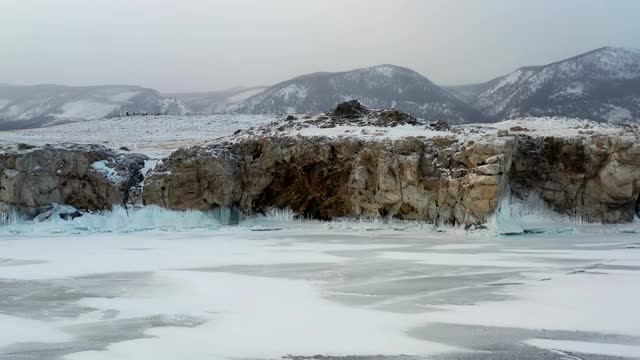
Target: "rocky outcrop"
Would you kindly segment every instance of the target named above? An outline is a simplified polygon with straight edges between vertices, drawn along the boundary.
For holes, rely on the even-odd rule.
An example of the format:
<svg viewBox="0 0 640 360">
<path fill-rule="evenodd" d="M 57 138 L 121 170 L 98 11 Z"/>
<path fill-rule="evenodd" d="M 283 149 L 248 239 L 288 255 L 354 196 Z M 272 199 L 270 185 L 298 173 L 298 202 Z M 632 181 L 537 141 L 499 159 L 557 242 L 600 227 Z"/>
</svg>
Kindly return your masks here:
<svg viewBox="0 0 640 360">
<path fill-rule="evenodd" d="M 100 146 L 65 145 L 37 147 L 21 144 L 0 151 L 0 224 L 13 211 L 44 220 L 52 217 L 73 218 L 85 211 L 96 211 L 127 204 L 154 205 L 177 210 L 223 211 L 229 219 L 237 219 L 237 210 L 249 214 L 287 208 L 303 217 L 327 220 L 339 218 L 396 218 L 470 227 L 480 226 L 495 214 L 505 197 L 511 196 L 526 200 L 539 197 L 554 211 L 589 222 L 619 223 L 632 221 L 640 208 L 640 131 L 634 128 L 600 127 L 579 123 L 561 136 L 538 132 L 534 127 L 450 127 L 442 123 L 427 124 L 396 110 L 371 110 L 353 101 L 338 107 L 335 111 L 314 116 L 290 117 L 246 131 L 241 131 L 214 144 L 180 149 L 164 159 L 145 177 L 141 172 L 147 158 L 141 155 L 112 151 Z"/>
<path fill-rule="evenodd" d="M 354 138 L 335 139 L 312 137 L 266 137 L 209 147 L 185 149 L 173 154 L 147 181 L 140 201 L 176 209 L 194 209 L 206 210 L 219 207 L 236 207 L 246 212 L 263 211 L 272 208 L 289 208 L 306 217 L 329 219 L 341 217 L 388 217 L 468 226 L 481 225 L 495 212 L 502 196 L 513 196 L 526 200 L 532 197 L 543 199 L 552 210 L 589 222 L 619 223 L 632 221 L 638 210 L 640 187 L 640 142 L 636 135 L 595 135 L 575 137 L 534 137 L 527 135 L 510 136 L 502 134 L 476 140 L 462 140 L 453 136 L 429 138 L 405 138 L 398 140 L 365 141 Z"/>
<path fill-rule="evenodd" d="M 0 214 L 13 208 L 30 217 L 51 212 L 55 204 L 65 204 L 84 211 L 102 210 L 130 202 L 176 209 L 210 210 L 236 208 L 247 213 L 265 212 L 273 208 L 289 208 L 302 216 L 326 220 L 344 217 L 390 217 L 469 227 L 481 225 L 495 213 L 501 198 L 508 195 L 524 199 L 539 197 L 553 210 L 585 221 L 615 223 L 632 221 L 637 211 L 640 191 L 640 143 L 636 135 L 593 135 L 574 137 L 543 137 L 501 134 L 469 139 L 444 131 L 442 137 L 408 137 L 395 140 L 364 140 L 353 137 L 344 138 L 273 136 L 181 149 L 160 163 L 141 185 L 145 156 L 117 153 L 100 146 L 47 146 L 40 148 L 22 147 L 0 153 Z"/>
<path fill-rule="evenodd" d="M 637 135 L 596 135 L 572 138 L 519 136 L 517 144 L 516 153 L 510 175 L 510 184 L 515 196 L 525 199 L 532 194 L 539 196 L 554 210 L 590 222 L 598 222 L 615 223 L 632 221 L 637 212 L 638 200 L 640 192 L 640 139 Z"/>
<path fill-rule="evenodd" d="M 220 207 L 236 207 L 245 211 L 264 211 L 271 208 L 289 208 L 306 217 L 329 220 L 341 217 L 392 217 L 469 226 L 483 223 L 495 210 L 509 171 L 512 144 L 510 139 L 498 139 L 490 143 L 469 141 L 461 142 L 452 136 L 427 139 L 409 138 L 393 141 L 365 141 L 352 138 L 332 139 L 316 137 L 277 137 L 245 140 L 240 142 L 179 150 L 167 159 L 146 179 L 141 200 L 146 205 L 154 204 L 174 209 L 191 209 L 208 210 Z"/>
<path fill-rule="evenodd" d="M 22 147 L 7 149 L 0 153 L 0 212 L 6 212 L 11 208 L 30 218 L 50 210 L 55 204 L 66 204 L 81 210 L 92 211 L 109 209 L 113 206 L 124 204 L 129 194 L 130 189 L 143 180 L 139 170 L 144 166 L 146 156 L 134 154 L 120 154 L 101 146 L 85 145 L 47 146 L 35 149 Z"/>
</svg>

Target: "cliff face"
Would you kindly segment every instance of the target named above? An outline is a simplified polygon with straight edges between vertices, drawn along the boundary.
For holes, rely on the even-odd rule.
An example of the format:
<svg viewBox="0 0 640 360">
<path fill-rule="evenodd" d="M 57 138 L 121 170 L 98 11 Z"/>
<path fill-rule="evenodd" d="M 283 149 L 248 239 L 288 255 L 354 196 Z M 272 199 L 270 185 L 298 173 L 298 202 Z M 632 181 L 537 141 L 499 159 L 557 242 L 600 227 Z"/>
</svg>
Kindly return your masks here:
<svg viewBox="0 0 640 360">
<path fill-rule="evenodd" d="M 637 212 L 640 189 L 640 144 L 636 136 L 601 135 L 574 138 L 517 136 L 495 137 L 479 141 L 460 141 L 450 137 L 426 139 L 413 138 L 374 142 L 351 139 L 301 138 L 264 138 L 206 148 L 193 148 L 175 153 L 146 181 L 142 199 L 144 204 L 154 204 L 176 209 L 194 209 L 206 210 L 217 207 L 234 207 L 248 211 L 263 211 L 271 207 L 289 208 L 308 217 L 318 218 L 394 216 L 398 218 L 468 226 L 482 224 L 496 211 L 501 198 L 508 194 L 525 200 L 532 196 L 541 197 L 552 210 L 590 222 L 620 223 L 632 221 Z"/>
<path fill-rule="evenodd" d="M 406 219 L 469 225 L 482 223 L 495 209 L 509 170 L 512 140 L 497 139 L 492 143 L 462 142 L 450 137 L 441 137 L 429 139 L 409 138 L 393 141 L 370 142 L 351 138 L 338 139 L 277 137 L 273 138 L 252 139 L 210 147 L 179 150 L 170 157 L 146 179 L 142 199 L 145 205 L 153 204 L 175 209 L 194 209 L 207 210 L 217 207 L 236 207 L 242 210 L 263 211 L 273 207 L 291 209 L 305 216 L 327 220 L 342 217 L 367 217 L 390 216 Z"/>
<path fill-rule="evenodd" d="M 207 211 L 218 208 L 233 208 L 249 213 L 266 211 L 273 208 L 289 208 L 304 217 L 327 220 L 345 217 L 391 217 L 470 227 L 482 225 L 495 213 L 504 196 L 514 196 L 525 200 L 531 197 L 542 198 L 552 210 L 591 222 L 615 223 L 632 221 L 638 210 L 640 187 L 640 137 L 636 131 L 617 131 L 598 133 L 583 131 L 577 136 L 535 136 L 535 132 L 514 130 L 515 135 L 500 131 L 481 133 L 443 129 L 427 131 L 431 136 L 402 136 L 395 139 L 347 137 L 297 136 L 269 133 L 261 137 L 241 136 L 217 144 L 180 149 L 165 159 L 145 178 L 142 173 L 146 156 L 117 153 L 100 146 L 46 146 L 34 149 L 5 149 L 0 154 L 0 214 L 12 208 L 30 217 L 43 213 L 54 204 L 66 204 L 82 210 L 95 211 L 126 204 L 155 205 L 178 210 L 193 209 Z M 419 129 L 424 125 L 394 123 L 388 128 L 397 131 L 402 126 Z M 333 131 L 339 128 L 334 124 L 327 129 Z"/>
<path fill-rule="evenodd" d="M 0 212 L 5 212 L 12 207 L 25 215 L 32 217 L 47 210 L 54 204 L 67 204 L 83 210 L 92 211 L 109 209 L 114 205 L 124 204 L 131 188 L 142 179 L 139 170 L 143 167 L 146 156 L 140 155 L 122 155 L 100 146 L 71 145 L 67 146 L 46 146 L 35 149 L 13 149 L 0 152 Z"/>
<path fill-rule="evenodd" d="M 554 210 L 568 215 L 580 217 L 589 222 L 598 222 L 615 223 L 632 221 L 638 210 L 640 187 L 640 145 L 638 136 L 594 135 L 589 137 L 569 138 L 557 138 L 553 137 L 539 138 L 524 136 L 518 138 L 515 158 L 511 170 L 509 183 L 514 195 L 525 199 L 532 194 L 539 195 Z"/>
</svg>

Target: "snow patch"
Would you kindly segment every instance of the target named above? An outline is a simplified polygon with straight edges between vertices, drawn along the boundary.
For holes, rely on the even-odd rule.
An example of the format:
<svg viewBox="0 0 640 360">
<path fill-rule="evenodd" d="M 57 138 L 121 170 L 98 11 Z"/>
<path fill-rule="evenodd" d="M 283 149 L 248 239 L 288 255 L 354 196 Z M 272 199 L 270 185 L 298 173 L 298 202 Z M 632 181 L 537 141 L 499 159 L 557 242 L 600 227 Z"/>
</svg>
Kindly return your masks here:
<svg viewBox="0 0 640 360">
<path fill-rule="evenodd" d="M 572 83 L 560 91 L 556 93 L 551 97 L 553 98 L 562 97 L 575 98 L 579 97 L 583 95 L 585 91 L 585 87 L 583 83 Z"/>
<path fill-rule="evenodd" d="M 372 70 L 386 77 L 391 78 L 395 75 L 395 73 L 396 69 L 392 66 L 384 65 L 380 65 L 382 66 L 377 66 L 372 68 Z"/>
<path fill-rule="evenodd" d="M 629 122 L 634 120 L 633 116 L 630 110 L 626 108 L 620 107 L 621 106 L 610 105 L 611 109 L 604 117 L 609 121 L 616 123 L 620 123 Z"/>
<path fill-rule="evenodd" d="M 277 359 L 292 354 L 300 356 L 312 356 L 317 354 L 341 356 L 352 354 L 376 356 L 402 354 L 426 355 L 453 351 L 457 349 L 442 344 L 414 339 L 403 333 L 408 327 L 421 325 L 420 320 L 412 315 L 381 312 L 376 310 L 352 308 L 325 300 L 317 289 L 302 281 L 263 278 L 229 274 L 182 271 L 164 271 L 157 274 L 166 287 L 151 298 L 146 296 L 111 299 L 102 298 L 82 300 L 82 305 L 100 309 L 115 309 L 128 316 L 142 316 L 160 313 L 178 314 L 185 313 L 194 314 L 194 309 L 204 309 L 198 315 L 213 319 L 199 327 L 190 329 L 162 328 L 150 330 L 151 339 L 133 340 L 112 345 L 104 352 L 79 352 L 67 358 L 71 360 L 130 359 L 176 359 L 184 355 L 184 348 L 188 348 L 190 357 L 196 359 Z M 177 341 L 181 347 L 174 346 Z"/>
<path fill-rule="evenodd" d="M 142 176 L 146 177 L 155 169 L 158 164 L 162 162 L 162 160 L 154 159 L 144 160 L 144 165 L 140 172 Z"/>
<path fill-rule="evenodd" d="M 291 101 L 299 99 L 304 99 L 308 94 L 308 89 L 305 87 L 296 84 L 292 84 L 285 87 L 278 89 L 273 95 L 281 98 L 285 101 Z"/>
<path fill-rule="evenodd" d="M 125 179 L 120 175 L 118 174 L 117 170 L 108 166 L 108 162 L 105 160 L 101 160 L 91 164 L 91 168 L 97 172 L 103 175 L 107 178 L 109 182 L 116 184 L 120 183 Z"/>
<path fill-rule="evenodd" d="M 265 91 L 265 89 L 263 88 L 257 88 L 255 89 L 250 89 L 233 95 L 229 97 L 225 100 L 227 104 L 236 104 L 246 100 Z"/>
<path fill-rule="evenodd" d="M 112 102 L 124 103 L 127 102 L 134 97 L 140 94 L 142 92 L 138 91 L 123 91 L 125 92 L 118 93 L 111 95 L 108 96 L 107 99 Z"/>
<path fill-rule="evenodd" d="M 543 349 L 583 354 L 601 355 L 606 356 L 633 358 L 640 358 L 640 346 L 636 345 L 627 345 L 608 343 L 600 343 L 576 341 L 545 339 L 530 339 L 524 342 L 528 345 Z"/>
<path fill-rule="evenodd" d="M 503 293 L 513 298 L 513 300 L 481 302 L 472 306 L 462 305 L 451 305 L 437 306 L 441 311 L 427 315 L 429 321 L 471 325 L 556 330 L 595 332 L 640 336 L 640 320 L 633 310 L 640 299 L 640 289 L 636 286 L 638 279 L 638 272 L 616 272 L 603 269 L 589 273 L 583 277 L 578 274 L 555 272 L 537 276 L 520 286 L 504 290 Z M 582 251 L 583 266 L 606 261 L 614 265 L 619 263 L 610 259 L 633 257 L 633 264 L 640 265 L 638 256 L 630 253 L 626 249 Z M 533 251 L 525 257 L 542 259 L 547 258 L 552 259 L 571 258 L 572 251 L 565 254 L 539 253 Z M 546 276 L 551 277 L 551 281 L 538 281 Z"/>
<path fill-rule="evenodd" d="M 62 113 L 52 115 L 55 117 L 62 120 L 90 120 L 102 118 L 118 108 L 118 104 L 107 103 L 90 100 L 80 100 L 72 102 L 66 103 L 61 107 Z"/>
<path fill-rule="evenodd" d="M 72 336 L 62 331 L 52 324 L 46 322 L 18 317 L 11 316 L 0 314 L 0 321 L 3 331 L 0 331 L 0 349 L 8 345 L 16 343 L 40 342 L 45 343 L 55 343 L 73 340 Z"/>
</svg>

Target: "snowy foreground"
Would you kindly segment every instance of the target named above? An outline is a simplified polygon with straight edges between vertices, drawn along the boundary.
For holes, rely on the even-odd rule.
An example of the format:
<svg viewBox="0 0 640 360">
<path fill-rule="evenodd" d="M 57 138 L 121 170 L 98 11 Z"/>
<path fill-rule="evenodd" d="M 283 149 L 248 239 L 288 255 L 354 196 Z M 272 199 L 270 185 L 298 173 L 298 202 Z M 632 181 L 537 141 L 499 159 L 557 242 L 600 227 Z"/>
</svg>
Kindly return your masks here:
<svg viewBox="0 0 640 360">
<path fill-rule="evenodd" d="M 515 236 L 499 235 L 493 231 L 466 233 L 452 229 L 439 233 L 430 226 L 413 223 L 386 224 L 337 222 L 323 223 L 268 219 L 246 221 L 239 226 L 219 226 L 214 219 L 195 212 L 177 214 L 155 209 L 126 217 L 122 211 L 109 215 L 84 217 L 68 222 L 16 225 L 0 228 L 0 359 L 63 359 L 84 360 L 119 359 L 293 359 L 346 357 L 380 359 L 601 359 L 640 358 L 640 239 L 637 233 L 576 228 Z"/>
</svg>

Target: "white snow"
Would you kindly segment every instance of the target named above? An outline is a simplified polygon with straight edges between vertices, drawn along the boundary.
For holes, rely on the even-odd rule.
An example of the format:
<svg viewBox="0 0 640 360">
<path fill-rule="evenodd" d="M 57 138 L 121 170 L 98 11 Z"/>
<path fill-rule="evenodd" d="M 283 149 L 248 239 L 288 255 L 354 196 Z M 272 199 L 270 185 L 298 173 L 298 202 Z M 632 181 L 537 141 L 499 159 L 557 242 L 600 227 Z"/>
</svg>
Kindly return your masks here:
<svg viewBox="0 0 640 360">
<path fill-rule="evenodd" d="M 156 159 L 153 159 L 149 160 L 145 160 L 144 165 L 140 172 L 144 177 L 148 176 L 155 168 L 160 162 L 161 161 Z"/>
<path fill-rule="evenodd" d="M 533 136 L 575 137 L 585 136 L 589 136 L 593 133 L 604 134 L 613 134 L 626 135 L 630 134 L 630 130 L 613 124 L 601 123 L 582 119 L 562 117 L 523 117 L 504 121 L 496 123 L 470 125 L 466 125 L 467 127 L 476 126 L 484 131 L 497 130 L 509 130 L 514 127 L 519 126 L 528 130 L 521 132 L 514 132 L 520 134 L 525 134 Z"/>
<path fill-rule="evenodd" d="M 98 161 L 91 164 L 91 168 L 97 172 L 101 173 L 103 175 L 112 183 L 119 183 L 123 181 L 123 177 L 113 168 L 109 167 L 106 160 L 101 160 L 103 161 Z"/>
<path fill-rule="evenodd" d="M 402 138 L 422 136 L 430 138 L 433 137 L 452 136 L 454 134 L 438 131 L 428 130 L 423 127 L 421 128 L 410 125 L 401 125 L 393 127 L 360 126 L 352 125 L 347 126 L 337 126 L 333 128 L 326 128 L 310 127 L 292 131 L 289 135 L 298 135 L 310 137 L 315 136 L 320 136 L 336 138 L 339 137 L 349 137 L 365 139 L 389 139 L 393 140 Z"/>
<path fill-rule="evenodd" d="M 464 346 L 454 347 L 411 335 L 413 330 L 433 324 L 456 324 L 540 330 L 588 331 L 594 334 L 640 336 L 640 315 L 634 310 L 640 300 L 640 270 L 619 268 L 621 264 L 640 266 L 640 251 L 626 248 L 626 244 L 637 243 L 637 234 L 625 234 L 555 233 L 503 238 L 491 232 L 466 233 L 449 230 L 442 234 L 411 223 L 369 223 L 293 221 L 285 214 L 271 220 L 273 232 L 251 232 L 260 219 L 251 219 L 237 227 L 219 226 L 214 219 L 197 212 L 178 213 L 156 208 L 145 208 L 128 213 L 123 209 L 105 215 L 87 215 L 77 219 L 0 228 L 0 279 L 20 283 L 37 280 L 39 284 L 65 284 L 71 288 L 68 303 L 46 302 L 52 311 L 57 306 L 91 308 L 89 313 L 44 319 L 26 317 L 0 303 L 0 324 L 8 324 L 17 331 L 0 332 L 0 347 L 24 340 L 52 343 L 51 348 L 65 347 L 64 341 L 80 341 L 75 352 L 64 357 L 75 360 L 130 359 L 173 359 L 187 356 L 197 359 L 274 359 L 290 355 L 303 356 L 390 355 L 423 356 L 472 350 Z M 116 321 L 126 321 L 160 316 L 172 319 L 199 319 L 193 326 L 150 325 L 141 336 L 117 340 L 98 350 L 82 344 L 82 330 L 97 339 L 100 333 L 90 326 L 102 324 L 118 332 L 117 323 L 100 318 L 109 312 Z M 524 345 L 560 351 L 638 357 L 638 345 L 615 341 L 550 338 L 526 340 Z M 130 285 L 125 280 L 133 274 L 148 274 Z M 474 293 L 479 291 L 500 299 L 475 298 Z M 91 292 L 87 294 L 82 286 L 89 281 Z M 608 244 L 586 248 L 573 245 Z M 473 279 L 460 283 L 458 277 Z M 500 283 L 520 283 L 509 286 Z"/>
<path fill-rule="evenodd" d="M 277 123 L 281 118 L 274 115 L 256 115 L 222 114 L 224 115 L 144 116 L 133 116 L 72 123 L 37 129 L 6 131 L 0 131 L 0 145 L 22 143 L 37 145 L 61 143 L 101 144 L 117 150 L 124 145 L 133 152 L 143 153 L 153 158 L 161 158 L 182 147 L 210 144 L 232 136 L 238 130 L 245 130 L 241 138 L 245 138 L 261 134 L 257 129 L 269 124 L 268 129 L 273 132 L 282 123 Z M 392 140 L 408 137 L 451 137 L 460 140 L 478 140 L 488 135 L 494 135 L 500 130 L 509 130 L 514 127 L 519 126 L 528 130 L 520 132 L 509 131 L 513 134 L 523 134 L 535 136 L 587 137 L 594 133 L 602 134 L 633 135 L 638 129 L 580 119 L 556 117 L 529 117 L 488 124 L 473 124 L 454 126 L 454 132 L 443 132 L 430 130 L 424 125 L 401 125 L 394 127 L 343 125 L 332 128 L 321 128 L 314 126 L 309 126 L 277 133 L 281 135 L 304 136 L 349 137 L 372 140 L 388 139 Z"/>
<path fill-rule="evenodd" d="M 498 245 L 499 244 L 486 243 L 476 244 L 467 243 L 465 244 L 452 244 L 436 245 L 431 247 L 431 250 L 468 250 L 481 249 Z"/>
<path fill-rule="evenodd" d="M 585 87 L 583 83 L 579 83 L 578 82 L 570 84 L 563 89 L 552 95 L 552 98 L 562 97 L 575 98 L 579 97 L 584 94 L 585 90 Z"/>
<path fill-rule="evenodd" d="M 530 339 L 525 342 L 526 344 L 540 348 L 553 350 L 561 352 L 566 352 L 609 356 L 631 358 L 638 358 L 640 355 L 640 345 L 624 345 L 608 343 L 600 343 L 575 341 L 544 339 Z"/>
<path fill-rule="evenodd" d="M 80 119 L 89 120 L 98 119 L 104 117 L 119 107 L 119 104 L 108 103 L 89 100 L 80 100 L 72 102 L 66 103 L 61 107 L 62 113 L 54 114 L 55 117 L 61 120 L 76 120 Z"/>
<path fill-rule="evenodd" d="M 57 324 L 41 321 L 11 316 L 0 314 L 0 349 L 10 344 L 22 342 L 38 342 L 51 343 L 62 342 L 70 340 L 73 337 L 59 329 Z"/>
<path fill-rule="evenodd" d="M 285 101 L 291 101 L 300 99 L 304 99 L 308 94 L 308 88 L 304 87 L 297 84 L 292 84 L 276 90 L 272 95 L 281 98 Z"/>
<path fill-rule="evenodd" d="M 129 100 L 142 92 L 139 91 L 123 91 L 119 93 L 116 93 L 107 97 L 108 100 L 112 102 L 124 103 L 129 101 Z"/>
<path fill-rule="evenodd" d="M 160 112 L 172 114 L 185 114 L 189 112 L 182 103 L 174 99 L 163 97 L 153 90 L 132 86 L 111 86 L 77 87 L 48 85 L 44 86 L 16 86 L 17 96 L 3 95 L 13 103 L 10 107 L 0 106 L 0 116 L 6 121 L 33 120 L 43 121 L 42 126 L 48 126 L 60 123 L 101 119 L 107 116 L 126 112 L 130 106 L 140 112 Z M 135 98 L 140 95 L 140 99 Z"/>
<path fill-rule="evenodd" d="M 516 254 L 507 253 L 503 254 L 499 253 L 484 253 L 480 254 L 472 253 L 440 253 L 436 252 L 430 253 L 417 253 L 395 252 L 383 252 L 378 257 L 385 259 L 418 262 L 423 264 L 436 265 L 451 265 L 464 264 L 467 266 L 490 267 L 525 268 L 548 267 L 553 267 L 553 264 L 547 263 L 542 260 L 537 260 L 532 255 L 528 260 L 523 256 L 519 256 Z"/>
<path fill-rule="evenodd" d="M 249 89 L 245 91 L 240 92 L 229 97 L 225 100 L 227 104 L 237 104 L 265 91 L 266 88 L 252 88 L 254 89 Z"/>
<path fill-rule="evenodd" d="M 129 341 L 113 345 L 103 352 L 78 353 L 67 358 L 71 360 L 126 359 L 175 359 L 181 357 L 185 348 L 189 350 L 189 356 L 196 359 L 279 358 L 288 354 L 307 355 L 324 354 L 345 355 L 352 354 L 371 355 L 408 353 L 413 354 L 431 354 L 454 350 L 446 345 L 420 341 L 406 336 L 402 331 L 409 325 L 420 325 L 419 320 L 407 315 L 379 312 L 374 310 L 351 308 L 324 300 L 318 290 L 306 282 L 225 274 L 182 271 L 157 273 L 164 286 L 163 292 L 154 292 L 152 299 L 144 295 L 113 299 L 86 299 L 80 304 L 99 309 L 115 309 L 125 316 L 142 316 L 160 313 L 178 314 L 191 313 L 212 319 L 202 326 L 191 329 L 161 328 L 148 331 L 155 338 Z"/>
<path fill-rule="evenodd" d="M 608 47 L 579 56 L 544 66 L 519 69 L 501 79 L 493 86 L 480 94 L 476 103 L 488 114 L 494 116 L 504 112 L 508 118 L 522 116 L 516 104 L 525 102 L 540 89 L 546 85 L 552 85 L 551 80 L 555 83 L 568 82 L 567 86 L 551 94 L 551 98 L 562 97 L 578 98 L 586 91 L 585 86 L 590 84 L 592 79 L 611 80 L 630 79 L 640 76 L 640 50 Z"/>
<path fill-rule="evenodd" d="M 503 292 L 515 298 L 511 300 L 478 303 L 472 306 L 462 305 L 448 305 L 438 306 L 442 311 L 429 314 L 426 318 L 430 321 L 485 326 L 492 326 L 556 330 L 597 332 L 640 336 L 640 319 L 633 309 L 640 299 L 640 290 L 636 284 L 640 279 L 637 271 L 625 273 L 610 272 L 602 269 L 585 274 L 555 273 L 548 273 L 552 281 L 538 281 L 545 276 L 528 281 L 522 286 Z M 609 258 L 600 259 L 606 263 Z M 635 255 L 636 261 L 640 255 Z"/>
<path fill-rule="evenodd" d="M 394 76 L 396 69 L 394 66 L 382 65 L 378 66 L 376 66 L 372 68 L 372 70 L 381 74 L 386 77 L 391 78 Z"/>
<path fill-rule="evenodd" d="M 165 156 L 181 147 L 199 145 L 214 141 L 222 137 L 231 135 L 238 129 L 248 129 L 278 119 L 274 116 L 264 115 L 238 115 L 178 116 L 132 116 L 79 122 L 54 126 L 45 128 L 9 131 L 0 131 L 0 144 L 15 143 L 26 143 L 34 145 L 41 145 L 55 143 L 101 144 L 117 150 L 122 146 L 126 146 L 133 152 L 143 153 L 152 157 L 161 157 Z"/>
<path fill-rule="evenodd" d="M 629 122 L 635 120 L 630 110 L 626 108 L 620 107 L 621 106 L 610 105 L 610 111 L 604 116 L 607 120 L 611 122 L 618 123 Z"/>
</svg>

